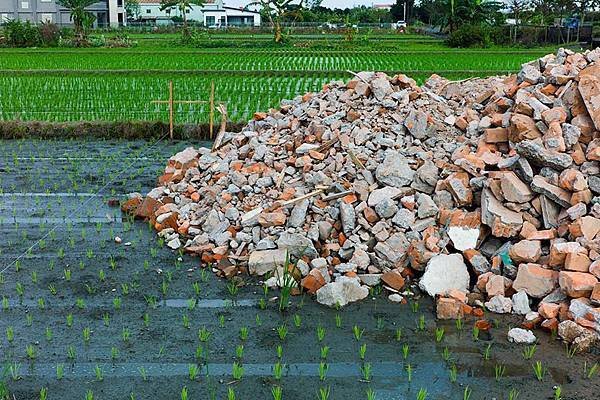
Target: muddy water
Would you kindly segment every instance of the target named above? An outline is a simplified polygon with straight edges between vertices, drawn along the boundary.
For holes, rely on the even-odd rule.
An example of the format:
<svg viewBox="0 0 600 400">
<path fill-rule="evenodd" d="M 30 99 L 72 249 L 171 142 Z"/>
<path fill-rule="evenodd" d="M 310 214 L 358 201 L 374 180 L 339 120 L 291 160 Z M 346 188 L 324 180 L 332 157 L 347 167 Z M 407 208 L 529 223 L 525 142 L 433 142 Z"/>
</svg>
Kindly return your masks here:
<svg viewBox="0 0 600 400">
<path fill-rule="evenodd" d="M 17 399 L 37 399 L 40 388 L 47 387 L 49 399 L 83 399 L 89 390 L 98 399 L 179 399 L 184 386 L 190 399 L 225 399 L 231 388 L 238 399 L 271 399 L 273 386 L 282 387 L 284 399 L 316 399 L 319 388 L 329 388 L 329 399 L 367 399 L 367 390 L 373 390 L 376 399 L 415 399 L 419 390 L 427 390 L 427 399 L 461 399 L 471 391 L 471 399 L 508 399 L 511 390 L 518 391 L 520 399 L 551 399 L 556 385 L 562 386 L 563 399 L 597 400 L 600 387 L 598 375 L 586 380 L 583 371 L 599 359 L 598 353 L 569 358 L 561 344 L 543 332 L 535 332 L 540 340 L 532 360 L 524 360 L 521 347 L 506 342 L 508 328 L 519 325 L 519 318 L 488 315 L 495 322 L 491 333 L 473 337 L 471 319 L 459 330 L 454 322 L 436 323 L 430 299 L 410 299 L 418 308 L 390 303 L 382 293 L 338 311 L 320 306 L 308 296 L 293 297 L 289 311 L 277 311 L 277 291 L 264 294 L 260 283 L 248 278 L 235 296 L 209 270 L 202 270 L 197 259 L 182 257 L 161 245 L 145 223 L 124 220 L 117 209 L 108 205 L 108 199 L 121 196 L 132 182 L 142 191 L 150 189 L 166 158 L 187 144 L 180 143 L 143 155 L 144 142 L 60 142 L 54 143 L 18 141 L 0 143 L 0 269 L 10 265 L 0 281 L 0 296 L 3 300 L 0 315 L 0 359 L 8 387 Z M 532 364 L 540 360 L 547 371 L 541 383 L 534 376 Z M 119 170 L 118 158 L 127 158 L 134 163 L 127 174 Z M 232 373 L 234 361 L 244 369 L 240 380 L 235 380 Z M 442 340 L 436 341 L 435 328 L 444 328 Z M 281 378 L 273 376 L 277 363 L 281 364 Z M 124 242 L 117 246 L 113 236 L 120 236 Z"/>
</svg>

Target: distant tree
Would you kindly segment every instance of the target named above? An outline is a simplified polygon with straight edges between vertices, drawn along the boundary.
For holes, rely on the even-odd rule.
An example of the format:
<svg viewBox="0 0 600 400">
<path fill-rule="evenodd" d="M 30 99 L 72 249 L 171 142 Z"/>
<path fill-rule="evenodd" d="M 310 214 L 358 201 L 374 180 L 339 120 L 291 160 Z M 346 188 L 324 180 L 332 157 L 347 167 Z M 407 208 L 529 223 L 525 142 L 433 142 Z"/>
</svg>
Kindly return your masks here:
<svg viewBox="0 0 600 400">
<path fill-rule="evenodd" d="M 513 16 L 515 20 L 515 24 L 516 26 L 520 25 L 521 20 L 523 16 L 526 11 L 532 4 L 530 0 L 508 0 L 508 7 Z"/>
<path fill-rule="evenodd" d="M 497 19 L 497 15 L 503 6 L 502 2 L 494 0 L 457 0 L 455 8 L 455 17 L 458 22 L 476 25 L 482 24 L 493 25 Z"/>
<path fill-rule="evenodd" d="M 539 23 L 542 25 L 548 24 L 552 15 L 556 13 L 557 9 L 555 0 L 532 0 L 531 4 L 534 11 L 534 15 L 533 18 L 534 22 Z"/>
<path fill-rule="evenodd" d="M 161 0 L 160 5 L 160 10 L 164 10 L 172 8 L 178 8 L 181 14 L 182 18 L 183 25 L 183 29 L 182 33 L 184 40 L 189 39 L 190 35 L 187 18 L 187 12 L 193 9 L 193 6 L 197 6 L 202 7 L 204 4 L 204 0 Z"/>
<path fill-rule="evenodd" d="M 580 21 L 580 26 L 586 22 L 586 18 L 587 14 L 593 10 L 598 8 L 600 5 L 600 0 L 576 0 L 573 5 L 574 5 L 579 17 Z M 578 28 L 577 33 L 577 41 L 579 41 L 580 30 Z"/>
<path fill-rule="evenodd" d="M 268 18 L 273 30 L 274 40 L 277 43 L 282 43 L 284 39 L 282 27 L 282 22 L 286 16 L 293 14 L 298 14 L 301 10 L 304 4 L 304 0 L 258 0 L 247 5 L 246 8 L 257 6 L 261 8 L 261 13 Z"/>
<path fill-rule="evenodd" d="M 141 14 L 141 8 L 139 2 L 139 0 L 127 0 L 125 3 L 125 8 L 128 19 L 137 20 L 140 18 Z"/>
<path fill-rule="evenodd" d="M 78 44 L 81 44 L 85 42 L 87 38 L 86 32 L 89 27 L 91 27 L 96 17 L 90 12 L 85 9 L 95 3 L 99 0 L 57 0 L 57 3 L 69 10 L 71 20 L 73 21 L 75 33 Z"/>
<path fill-rule="evenodd" d="M 422 21 L 439 27 L 443 30 L 447 30 L 452 32 L 462 25 L 497 25 L 503 22 L 504 20 L 501 10 L 504 6 L 501 1 L 493 0 L 422 0 L 415 8 L 415 15 Z"/>
<path fill-rule="evenodd" d="M 447 18 L 449 7 L 446 0 L 421 0 L 415 8 L 415 18 L 427 24 L 444 28 L 446 27 Z"/>
<path fill-rule="evenodd" d="M 523 16 L 527 10 L 531 5 L 531 0 L 508 0 L 508 7 L 513 16 L 515 21 L 513 41 L 516 42 L 520 24 L 521 26 L 521 20 Z"/>
<path fill-rule="evenodd" d="M 405 20 L 406 21 L 412 20 L 413 14 L 415 7 L 415 0 L 396 0 L 396 3 L 391 7 L 390 12 L 392 16 L 392 20 L 395 21 Z M 421 4 L 425 2 L 422 0 L 420 3 Z M 406 3 L 406 9 L 404 8 Z M 406 15 L 403 14 L 406 12 Z"/>
</svg>

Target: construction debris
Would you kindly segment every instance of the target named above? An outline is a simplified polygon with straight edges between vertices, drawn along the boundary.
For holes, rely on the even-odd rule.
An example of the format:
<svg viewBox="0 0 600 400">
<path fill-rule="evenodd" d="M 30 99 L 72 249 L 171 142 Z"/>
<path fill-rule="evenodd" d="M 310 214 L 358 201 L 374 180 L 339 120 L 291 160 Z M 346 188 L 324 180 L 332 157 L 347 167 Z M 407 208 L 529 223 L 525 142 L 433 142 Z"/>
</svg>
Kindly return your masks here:
<svg viewBox="0 0 600 400">
<path fill-rule="evenodd" d="M 157 187 L 144 197 L 132 196 L 122 207 L 140 218 L 149 218 L 169 247 L 198 256 L 221 276 L 228 278 L 247 271 L 280 284 L 279 274 L 291 274 L 295 286 L 316 295 L 318 301 L 333 307 L 366 298 L 369 285 L 382 284 L 400 302 L 408 284 L 436 297 L 438 318 L 482 317 L 484 304 L 491 312 L 524 314 L 523 329 L 510 331 L 509 339 L 530 344 L 536 337 L 528 330 L 538 327 L 557 331 L 564 340 L 587 350 L 600 337 L 600 48 L 581 54 L 562 49 L 556 53 L 525 64 L 518 75 L 453 82 L 434 75 L 421 87 L 403 74 L 391 78 L 382 73 L 362 72 L 348 82 L 332 82 L 319 93 L 307 93 L 267 113 L 257 113 L 241 133 L 224 133 L 218 150 L 188 148 L 170 159 Z"/>
</svg>

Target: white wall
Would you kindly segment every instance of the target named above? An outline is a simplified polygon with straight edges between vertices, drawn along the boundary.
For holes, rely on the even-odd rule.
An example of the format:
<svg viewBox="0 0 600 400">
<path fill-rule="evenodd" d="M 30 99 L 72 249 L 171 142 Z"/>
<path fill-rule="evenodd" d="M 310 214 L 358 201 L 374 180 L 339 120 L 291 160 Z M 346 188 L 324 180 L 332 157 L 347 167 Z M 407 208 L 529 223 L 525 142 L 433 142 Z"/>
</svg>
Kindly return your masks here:
<svg viewBox="0 0 600 400">
<path fill-rule="evenodd" d="M 255 14 L 240 10 L 229 8 L 223 8 L 222 1 L 214 4 L 206 4 L 202 7 L 198 6 L 193 6 L 187 11 L 186 16 L 188 21 L 196 21 L 202 23 L 206 26 L 225 26 L 224 17 L 229 16 L 241 16 L 252 17 L 254 22 L 254 26 L 261 26 L 261 21 L 260 14 Z M 180 9 L 177 6 L 167 10 L 161 10 L 159 1 L 155 3 L 140 3 L 140 10 L 141 18 L 148 20 L 155 20 L 159 23 L 168 23 L 172 17 L 182 17 Z M 214 17 L 214 23 L 207 23 L 207 17 Z"/>
</svg>

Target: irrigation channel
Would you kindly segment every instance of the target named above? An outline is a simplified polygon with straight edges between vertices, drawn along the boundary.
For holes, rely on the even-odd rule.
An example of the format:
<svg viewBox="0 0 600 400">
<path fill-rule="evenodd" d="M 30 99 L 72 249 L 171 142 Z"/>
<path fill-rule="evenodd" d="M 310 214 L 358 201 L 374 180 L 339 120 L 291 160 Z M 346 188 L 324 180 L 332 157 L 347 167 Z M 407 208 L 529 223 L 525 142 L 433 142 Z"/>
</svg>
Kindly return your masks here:
<svg viewBox="0 0 600 400">
<path fill-rule="evenodd" d="M 413 299 L 407 304 L 394 304 L 376 290 L 368 300 L 337 310 L 321 306 L 308 296 L 294 296 L 289 312 L 278 311 L 275 290 L 265 294 L 258 281 L 242 276 L 238 293 L 194 259 L 168 250 L 145 222 L 127 220 L 111 202 L 133 191 L 145 192 L 152 188 L 168 157 L 192 143 L 161 143 L 113 141 L 49 141 L 21 140 L 0 142 L 0 270 L 9 267 L 1 274 L 0 347 L 3 377 L 16 399 L 38 399 L 41 388 L 46 388 L 47 399 L 83 399 L 92 394 L 94 399 L 180 399 L 184 390 L 188 399 L 224 399 L 233 392 L 236 399 L 271 399 L 273 388 L 282 388 L 283 399 L 316 399 L 318 390 L 329 388 L 329 399 L 366 399 L 370 389 L 377 399 L 414 399 L 426 390 L 428 399 L 508 399 L 512 390 L 521 399 L 552 399 L 555 385 L 561 385 L 563 399 L 593 400 L 600 391 L 599 377 L 584 378 L 584 369 L 598 360 L 598 354 L 568 357 L 561 343 L 538 331 L 540 341 L 531 359 L 524 359 L 523 348 L 506 342 L 506 331 L 519 320 L 489 315 L 495 326 L 474 338 L 472 320 L 465 320 L 462 327 L 452 322 L 436 323 L 432 303 L 428 298 Z M 539 360 L 547 371 L 542 381 L 536 379 L 531 365 Z"/>
</svg>

